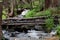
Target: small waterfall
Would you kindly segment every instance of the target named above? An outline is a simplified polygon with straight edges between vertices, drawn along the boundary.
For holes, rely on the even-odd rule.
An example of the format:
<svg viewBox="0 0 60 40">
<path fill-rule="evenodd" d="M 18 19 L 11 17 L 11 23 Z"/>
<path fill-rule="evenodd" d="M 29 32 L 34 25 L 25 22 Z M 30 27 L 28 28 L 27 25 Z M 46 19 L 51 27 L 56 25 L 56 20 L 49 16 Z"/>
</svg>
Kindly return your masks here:
<svg viewBox="0 0 60 40">
<path fill-rule="evenodd" d="M 18 17 L 23 18 L 29 10 L 25 9 L 24 10 L 19 16 L 18 14 Z"/>
</svg>

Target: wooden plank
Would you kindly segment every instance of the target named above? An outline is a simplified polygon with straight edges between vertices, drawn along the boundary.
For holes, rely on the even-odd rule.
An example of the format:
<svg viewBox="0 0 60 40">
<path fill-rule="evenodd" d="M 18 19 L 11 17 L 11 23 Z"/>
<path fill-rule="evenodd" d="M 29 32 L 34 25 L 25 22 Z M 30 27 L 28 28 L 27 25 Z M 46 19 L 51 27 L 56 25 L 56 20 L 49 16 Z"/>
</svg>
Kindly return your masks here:
<svg viewBox="0 0 60 40">
<path fill-rule="evenodd" d="M 4 25 L 37 25 L 35 24 L 41 25 L 46 23 L 13 23 L 11 24 L 1 24 Z"/>
<path fill-rule="evenodd" d="M 43 19 L 41 18 L 47 18 L 49 16 L 39 16 L 41 17 L 37 17 L 27 18 L 16 18 L 18 17 L 14 18 L 7 18 L 7 20 L 11 20 L 16 19 L 18 20 L 23 19 L 29 20 L 27 19 L 41 19 L 39 18 Z"/>
</svg>

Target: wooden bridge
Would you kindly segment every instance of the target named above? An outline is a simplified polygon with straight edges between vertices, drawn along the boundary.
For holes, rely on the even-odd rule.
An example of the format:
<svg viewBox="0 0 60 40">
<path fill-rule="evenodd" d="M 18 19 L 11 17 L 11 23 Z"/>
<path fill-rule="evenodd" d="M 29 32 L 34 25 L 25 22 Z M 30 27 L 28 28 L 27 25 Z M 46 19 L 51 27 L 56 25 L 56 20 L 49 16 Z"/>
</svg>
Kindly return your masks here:
<svg viewBox="0 0 60 40">
<path fill-rule="evenodd" d="M 21 18 L 23 19 L 19 18 L 8 18 L 5 20 L 3 20 L 2 25 L 41 25 L 45 24 L 45 20 L 49 17 L 45 16 L 43 16 L 39 17 L 29 18 Z M 53 20 L 58 21 L 58 19 L 56 18 Z M 58 18 L 60 18 L 59 16 Z"/>
<path fill-rule="evenodd" d="M 19 18 L 7 18 L 5 21 L 4 19 L 2 25 L 35 25 L 39 24 L 37 25 L 44 24 L 45 24 L 45 19 L 48 17 L 42 16 L 44 17 L 40 17 L 28 18 L 21 18 L 23 19 Z"/>
</svg>

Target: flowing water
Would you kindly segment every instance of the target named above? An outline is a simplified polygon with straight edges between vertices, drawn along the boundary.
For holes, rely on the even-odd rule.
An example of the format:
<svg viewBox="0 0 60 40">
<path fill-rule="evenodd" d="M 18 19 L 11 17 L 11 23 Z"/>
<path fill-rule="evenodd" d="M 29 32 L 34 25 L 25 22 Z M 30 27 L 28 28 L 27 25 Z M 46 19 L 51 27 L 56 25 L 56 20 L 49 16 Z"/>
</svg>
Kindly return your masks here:
<svg viewBox="0 0 60 40">
<path fill-rule="evenodd" d="M 29 38 L 29 37 L 38 39 L 44 37 L 52 37 L 52 33 L 55 34 L 53 33 L 55 32 L 51 32 L 51 34 L 45 33 L 42 31 L 30 30 L 29 29 L 27 33 L 15 31 L 16 32 L 10 32 L 5 30 L 1 31 L 3 32 L 3 37 L 10 40 L 10 38 L 14 37 L 19 38 L 25 38 L 23 37 L 28 38 Z"/>
</svg>

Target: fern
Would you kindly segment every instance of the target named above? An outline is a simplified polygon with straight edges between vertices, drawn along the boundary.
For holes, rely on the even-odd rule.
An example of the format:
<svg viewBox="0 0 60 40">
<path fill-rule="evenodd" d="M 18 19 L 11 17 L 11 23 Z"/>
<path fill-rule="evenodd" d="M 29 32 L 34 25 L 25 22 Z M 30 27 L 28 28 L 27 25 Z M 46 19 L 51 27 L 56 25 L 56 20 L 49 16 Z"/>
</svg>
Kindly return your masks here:
<svg viewBox="0 0 60 40">
<path fill-rule="evenodd" d="M 60 25 L 57 25 L 56 32 L 57 30 L 57 34 L 60 38 Z"/>
<path fill-rule="evenodd" d="M 54 22 L 52 17 L 51 17 L 47 19 L 46 18 L 45 24 L 46 22 L 46 29 L 48 32 L 51 31 L 51 30 L 54 26 Z"/>
<path fill-rule="evenodd" d="M 48 9 L 48 10 L 43 11 L 39 12 L 35 15 L 36 17 L 39 16 L 51 16 L 51 10 Z"/>
<path fill-rule="evenodd" d="M 36 9 L 32 9 L 34 10 L 30 10 L 25 16 L 25 18 L 34 17 L 36 12 Z"/>
</svg>

